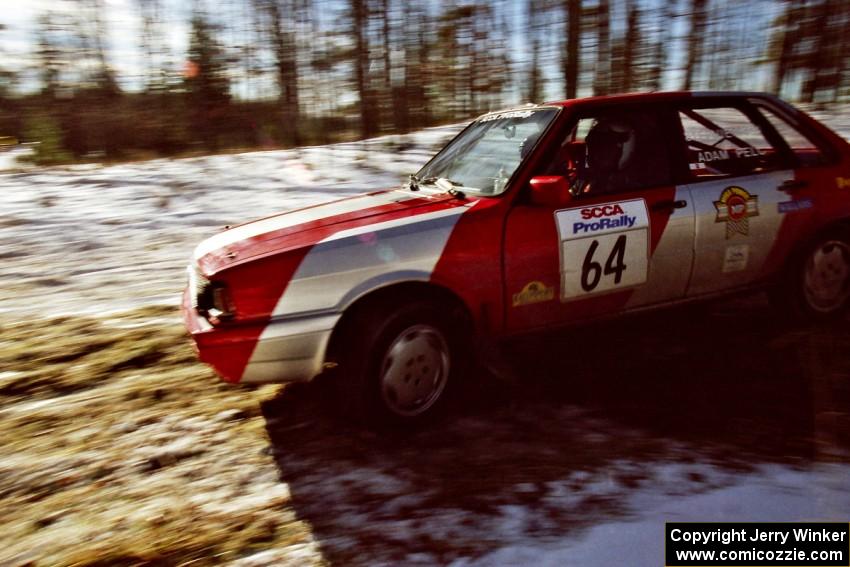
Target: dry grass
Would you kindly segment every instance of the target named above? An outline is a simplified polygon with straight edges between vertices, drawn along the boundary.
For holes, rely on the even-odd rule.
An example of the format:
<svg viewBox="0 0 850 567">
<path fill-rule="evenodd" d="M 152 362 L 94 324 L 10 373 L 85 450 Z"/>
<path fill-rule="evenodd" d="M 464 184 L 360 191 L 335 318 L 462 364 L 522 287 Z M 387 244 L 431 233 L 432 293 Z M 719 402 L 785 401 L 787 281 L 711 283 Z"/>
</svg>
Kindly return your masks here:
<svg viewBox="0 0 850 567">
<path fill-rule="evenodd" d="M 0 347 L 0 450 L 5 456 L 0 465 L 0 517 L 4 518 L 0 541 L 0 563 L 31 565 L 206 565 L 241 558 L 263 550 L 312 543 L 309 527 L 296 519 L 287 505 L 289 497 L 287 486 L 278 481 L 258 403 L 272 395 L 277 388 L 237 389 L 222 384 L 197 361 L 173 311 L 151 307 L 107 321 L 79 318 L 2 323 Z M 321 561 L 315 552 L 304 555 L 305 563 Z M 151 324 L 156 318 L 170 323 Z"/>
</svg>

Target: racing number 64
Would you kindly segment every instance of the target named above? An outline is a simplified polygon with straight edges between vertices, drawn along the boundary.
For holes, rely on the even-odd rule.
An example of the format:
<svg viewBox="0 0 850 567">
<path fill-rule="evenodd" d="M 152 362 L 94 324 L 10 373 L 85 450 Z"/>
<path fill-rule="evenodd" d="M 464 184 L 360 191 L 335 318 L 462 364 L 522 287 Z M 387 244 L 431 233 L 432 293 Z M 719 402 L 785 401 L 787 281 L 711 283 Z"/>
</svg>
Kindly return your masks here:
<svg viewBox="0 0 850 567">
<path fill-rule="evenodd" d="M 617 239 L 605 263 L 604 267 L 593 259 L 593 257 L 599 245 L 598 240 L 594 239 L 589 248 L 582 264 L 581 281 L 580 281 L 582 289 L 586 292 L 592 292 L 598 285 L 602 276 L 614 274 L 614 285 L 621 283 L 623 273 L 627 267 L 624 261 L 627 239 L 626 234 L 622 234 Z"/>
</svg>

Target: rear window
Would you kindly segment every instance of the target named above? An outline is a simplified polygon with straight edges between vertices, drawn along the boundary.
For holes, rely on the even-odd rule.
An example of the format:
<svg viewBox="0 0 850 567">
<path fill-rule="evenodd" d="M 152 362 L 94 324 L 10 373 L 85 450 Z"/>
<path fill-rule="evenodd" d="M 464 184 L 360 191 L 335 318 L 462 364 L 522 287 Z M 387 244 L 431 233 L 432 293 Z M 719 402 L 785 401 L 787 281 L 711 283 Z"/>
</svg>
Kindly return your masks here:
<svg viewBox="0 0 850 567">
<path fill-rule="evenodd" d="M 687 143 L 689 167 L 693 178 L 712 178 L 753 174 L 778 168 L 779 155 L 774 147 L 769 143 L 759 127 L 742 111 L 733 107 L 716 107 L 710 108 L 681 109 L 679 113 Z"/>
<path fill-rule="evenodd" d="M 760 106 L 758 109 L 765 118 L 777 131 L 781 135 L 792 151 L 801 166 L 816 166 L 829 164 L 829 160 L 820 147 L 810 138 L 779 115 L 769 108 Z"/>
</svg>

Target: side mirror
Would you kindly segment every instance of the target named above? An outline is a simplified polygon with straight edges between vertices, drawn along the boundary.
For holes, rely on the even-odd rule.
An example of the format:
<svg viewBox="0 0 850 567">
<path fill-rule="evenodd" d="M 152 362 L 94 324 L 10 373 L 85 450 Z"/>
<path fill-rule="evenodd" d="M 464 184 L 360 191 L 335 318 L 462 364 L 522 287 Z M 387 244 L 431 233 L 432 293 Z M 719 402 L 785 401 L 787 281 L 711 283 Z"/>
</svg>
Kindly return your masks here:
<svg viewBox="0 0 850 567">
<path fill-rule="evenodd" d="M 570 193 L 568 181 L 562 176 L 537 176 L 530 179 L 531 202 L 536 205 L 557 207 L 569 204 L 572 200 L 574 196 Z"/>
</svg>

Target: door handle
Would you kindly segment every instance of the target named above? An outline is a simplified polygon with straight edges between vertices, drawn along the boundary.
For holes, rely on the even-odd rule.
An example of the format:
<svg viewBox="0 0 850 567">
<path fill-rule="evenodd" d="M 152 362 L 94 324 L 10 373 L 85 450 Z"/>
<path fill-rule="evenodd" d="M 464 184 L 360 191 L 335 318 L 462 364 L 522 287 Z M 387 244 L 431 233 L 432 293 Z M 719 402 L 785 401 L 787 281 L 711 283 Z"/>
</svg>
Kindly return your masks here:
<svg viewBox="0 0 850 567">
<path fill-rule="evenodd" d="M 778 188 L 779 190 L 786 191 L 793 191 L 804 188 L 808 186 L 808 182 L 804 180 L 796 180 L 790 179 L 782 182 Z"/>
<path fill-rule="evenodd" d="M 677 209 L 683 208 L 687 206 L 687 201 L 683 200 L 665 200 L 654 203 L 651 207 L 653 211 L 661 211 Z"/>
</svg>

